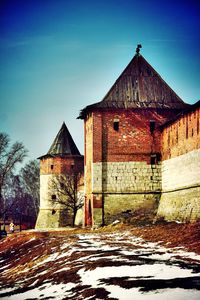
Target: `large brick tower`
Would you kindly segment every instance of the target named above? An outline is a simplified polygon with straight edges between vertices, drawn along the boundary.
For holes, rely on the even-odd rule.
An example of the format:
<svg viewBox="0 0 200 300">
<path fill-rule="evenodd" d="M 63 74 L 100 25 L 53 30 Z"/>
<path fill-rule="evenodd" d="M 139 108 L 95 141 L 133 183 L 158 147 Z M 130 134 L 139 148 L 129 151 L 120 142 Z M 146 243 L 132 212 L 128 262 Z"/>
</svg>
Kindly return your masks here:
<svg viewBox="0 0 200 300">
<path fill-rule="evenodd" d="M 135 55 L 131 61 L 116 81 L 102 101 L 85 107 L 80 113 L 79 118 L 84 119 L 85 137 L 85 218 L 85 225 L 97 226 L 103 224 L 107 224 L 113 221 L 125 212 L 133 212 L 139 209 L 153 210 L 160 198 L 161 192 L 161 167 L 160 163 L 161 155 L 161 148 L 160 141 L 161 133 L 159 129 L 160 125 L 168 120 L 187 107 L 187 106 L 167 84 L 145 59 L 140 53 L 140 44 Z"/>
<path fill-rule="evenodd" d="M 54 204 L 54 200 L 56 200 L 56 194 L 55 187 L 52 187 L 51 183 L 53 179 L 61 174 L 65 174 L 78 171 L 83 174 L 83 157 L 80 153 L 73 140 L 64 122 L 47 154 L 40 157 L 40 209 L 36 225 L 36 228 L 56 228 L 68 225 L 70 224 L 69 220 L 71 217 L 67 214 L 66 209 L 59 204 Z"/>
</svg>

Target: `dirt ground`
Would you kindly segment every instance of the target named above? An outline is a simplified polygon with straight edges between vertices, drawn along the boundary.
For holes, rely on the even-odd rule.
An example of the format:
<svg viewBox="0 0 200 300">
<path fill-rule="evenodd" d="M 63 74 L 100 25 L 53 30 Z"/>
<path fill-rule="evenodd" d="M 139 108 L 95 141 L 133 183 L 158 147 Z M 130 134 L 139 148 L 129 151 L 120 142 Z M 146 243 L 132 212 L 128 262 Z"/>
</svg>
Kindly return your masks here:
<svg viewBox="0 0 200 300">
<path fill-rule="evenodd" d="M 57 233 L 66 235 L 70 235 L 88 233 L 102 233 L 130 231 L 131 234 L 135 236 L 141 237 L 147 241 L 154 242 L 160 242 L 163 246 L 168 247 L 184 247 L 187 251 L 194 252 L 197 254 L 200 254 L 200 221 L 192 223 L 176 223 L 172 222 L 168 223 L 153 224 L 149 224 L 144 226 L 136 226 L 123 224 L 119 223 L 120 224 L 106 226 L 98 229 L 93 230 L 89 228 L 73 228 L 75 229 L 68 228 L 59 230 L 56 230 Z M 25 231 L 12 235 L 12 234 L 8 236 L 2 246 L 0 241 L 0 251 L 3 245 L 4 250 L 8 249 L 11 247 L 19 245 L 23 240 L 28 240 L 32 237 L 38 236 L 38 238 L 46 235 L 46 232 L 39 232 L 32 230 L 34 231 Z M 52 234 L 56 235 L 54 230 L 52 231 L 48 231 L 48 234 Z"/>
<path fill-rule="evenodd" d="M 49 299 L 108 299 L 113 300 L 120 299 L 132 299 L 134 293 L 134 299 L 165 299 L 169 300 L 174 299 L 174 293 L 177 293 L 177 299 L 187 299 L 198 300 L 200 295 L 200 252 L 200 221 L 192 224 L 163 223 L 151 225 L 137 226 L 122 224 L 111 225 L 94 230 L 77 228 L 73 229 L 69 228 L 49 231 L 25 231 L 8 235 L 8 237 L 0 240 L 0 298 L 14 300 L 18 299 L 22 300 L 29 299 L 40 300 Z"/>
</svg>

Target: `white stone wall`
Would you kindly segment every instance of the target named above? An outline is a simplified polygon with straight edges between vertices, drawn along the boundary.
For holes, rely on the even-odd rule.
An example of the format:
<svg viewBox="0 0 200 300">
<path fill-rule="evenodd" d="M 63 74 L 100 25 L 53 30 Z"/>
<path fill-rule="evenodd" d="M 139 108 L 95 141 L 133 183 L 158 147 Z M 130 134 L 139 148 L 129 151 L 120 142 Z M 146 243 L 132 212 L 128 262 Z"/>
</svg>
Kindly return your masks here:
<svg viewBox="0 0 200 300">
<path fill-rule="evenodd" d="M 177 189 L 179 189 L 183 187 L 187 187 L 192 186 L 198 184 L 200 184 L 200 148 L 199 150 L 195 150 L 190 152 L 168 160 L 163 161 L 162 164 L 162 189 L 163 191 L 167 191 Z"/>
<path fill-rule="evenodd" d="M 109 162 L 107 163 L 94 163 L 92 172 L 93 176 L 92 181 L 92 186 L 93 192 L 97 193 L 106 192 L 119 193 L 136 192 L 140 192 L 159 191 L 161 188 L 161 164 L 151 165 L 144 162 Z"/>
<path fill-rule="evenodd" d="M 174 158 L 167 160 L 163 161 L 162 166 L 162 193 L 159 205 L 157 214 L 158 218 L 163 218 L 169 221 L 179 220 L 180 221 L 194 221 L 199 218 L 200 220 L 200 150 L 195 150 L 190 152 Z"/>
<path fill-rule="evenodd" d="M 51 195 L 56 193 L 54 191 L 50 191 L 50 186 L 54 175 L 49 174 L 51 175 L 41 175 L 40 178 L 40 208 L 39 213 L 37 218 L 36 227 L 37 229 L 50 228 L 56 228 L 60 227 L 60 216 L 62 212 L 62 210 L 59 204 L 55 203 L 53 203 L 51 199 Z M 52 210 L 56 210 L 56 213 L 52 214 Z"/>
<path fill-rule="evenodd" d="M 40 208 L 45 209 L 52 209 L 59 208 L 59 204 L 54 204 L 51 199 L 51 195 L 56 194 L 55 191 L 51 190 L 51 185 L 52 179 L 53 179 L 55 175 L 41 175 L 40 178 Z"/>
</svg>

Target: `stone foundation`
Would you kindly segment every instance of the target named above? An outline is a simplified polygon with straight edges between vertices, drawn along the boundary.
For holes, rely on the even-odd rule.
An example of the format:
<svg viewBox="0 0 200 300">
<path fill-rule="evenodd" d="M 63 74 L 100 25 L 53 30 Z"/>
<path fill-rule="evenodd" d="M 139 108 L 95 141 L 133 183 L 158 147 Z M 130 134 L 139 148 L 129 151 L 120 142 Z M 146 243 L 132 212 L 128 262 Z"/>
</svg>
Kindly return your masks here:
<svg viewBox="0 0 200 300">
<path fill-rule="evenodd" d="M 145 193 L 143 192 L 161 191 L 161 164 L 152 165 L 145 162 L 108 162 L 106 163 L 94 163 L 92 173 L 93 171 L 93 176 L 92 187 L 93 193 L 103 192 L 104 193 L 127 193 L 138 192 Z"/>
<path fill-rule="evenodd" d="M 36 224 L 35 228 L 38 229 L 55 228 L 64 227 L 70 225 L 71 225 L 71 216 L 69 216 L 66 210 L 60 210 L 44 209 L 40 209 Z"/>
<path fill-rule="evenodd" d="M 138 211 L 142 209 L 142 210 L 152 214 L 157 210 L 158 204 L 160 197 L 160 193 L 156 194 L 152 193 L 150 194 L 135 194 L 105 195 L 104 198 L 104 220 L 106 225 L 110 224 L 122 215 L 127 212 L 131 214 L 133 214 Z"/>
<path fill-rule="evenodd" d="M 162 194 L 158 211 L 157 215 L 158 219 L 162 218 L 168 221 L 179 221 L 183 222 L 194 221 L 198 219 L 200 219 L 200 186 L 196 187 L 179 190 L 171 192 L 167 192 Z"/>
<path fill-rule="evenodd" d="M 93 201 L 93 226 L 106 225 L 111 223 L 122 214 L 127 211 L 133 213 L 141 209 L 145 211 L 154 211 L 158 206 L 158 202 L 160 197 L 161 183 L 161 164 L 149 164 L 146 162 L 99 162 L 97 163 L 93 163 L 92 168 L 92 193 L 90 197 Z"/>
</svg>

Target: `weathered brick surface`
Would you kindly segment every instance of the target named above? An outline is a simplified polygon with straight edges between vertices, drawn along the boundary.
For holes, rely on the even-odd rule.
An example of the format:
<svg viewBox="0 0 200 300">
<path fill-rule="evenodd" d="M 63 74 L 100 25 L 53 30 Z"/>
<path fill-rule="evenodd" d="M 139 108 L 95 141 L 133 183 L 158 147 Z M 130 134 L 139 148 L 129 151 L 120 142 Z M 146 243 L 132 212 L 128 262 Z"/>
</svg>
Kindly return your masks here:
<svg viewBox="0 0 200 300">
<path fill-rule="evenodd" d="M 173 220 L 188 221 L 200 218 L 200 143 L 199 120 L 200 115 L 198 107 L 196 110 L 188 112 L 181 116 L 175 121 L 166 126 L 165 127 L 162 133 L 162 155 L 163 159 L 162 166 L 162 194 L 158 211 L 158 216 L 170 221 Z"/>
<path fill-rule="evenodd" d="M 85 175 L 85 193 L 87 194 L 91 193 L 92 187 L 91 177 L 92 175 L 92 170 L 93 152 L 93 120 L 92 116 L 88 116 L 88 117 L 84 124 L 85 130 L 85 158 L 84 156 L 85 163 L 85 167 L 84 171 Z"/>
<path fill-rule="evenodd" d="M 112 200 L 116 195 L 116 201 L 119 201 L 119 210 L 121 210 L 119 196 L 120 193 L 130 193 L 124 198 L 124 204 L 126 208 L 130 205 L 137 206 L 134 201 L 130 202 L 132 198 L 136 199 L 137 195 L 131 196 L 132 193 L 138 193 L 139 198 L 146 197 L 146 192 L 160 191 L 161 187 L 161 171 L 159 162 L 151 164 L 151 154 L 160 154 L 161 150 L 160 140 L 161 134 L 159 126 L 173 116 L 174 112 L 167 110 L 146 110 L 141 109 L 127 110 L 118 109 L 114 110 L 94 111 L 85 118 L 85 191 L 86 195 L 85 210 L 85 220 L 86 224 L 102 221 L 102 196 L 106 193 L 113 193 Z M 150 130 L 150 121 L 155 120 L 155 129 L 152 133 Z M 119 128 L 115 131 L 114 124 L 117 120 Z M 109 204 L 111 213 L 115 201 Z M 92 208 L 89 210 L 89 200 Z M 145 205 L 140 200 L 140 205 Z"/>
<path fill-rule="evenodd" d="M 83 170 L 84 167 L 83 156 L 74 156 L 62 157 L 56 156 L 58 157 L 54 157 L 44 158 L 40 160 L 40 173 L 41 175 L 52 174 L 60 174 L 68 172 L 79 170 Z"/>
<path fill-rule="evenodd" d="M 182 214 L 183 219 L 193 219 L 199 216 L 200 197 L 198 187 L 200 183 L 200 163 L 199 150 L 200 146 L 199 127 L 199 108 L 197 108 L 186 112 L 178 117 L 175 121 L 167 123 L 163 127 L 159 127 L 178 113 L 176 111 L 152 109 L 147 110 L 143 109 L 125 110 L 119 109 L 95 111 L 91 112 L 85 121 L 85 188 L 86 196 L 85 215 L 86 225 L 88 221 L 94 225 L 102 220 L 102 211 L 104 207 L 105 218 L 106 222 L 112 221 L 114 215 L 122 210 L 144 208 L 151 202 L 152 208 L 158 200 L 158 192 L 162 193 L 158 214 L 170 219 L 180 219 Z M 155 130 L 151 133 L 150 126 L 150 120 L 155 120 Z M 155 163 L 152 162 L 151 155 L 158 155 Z M 118 130 L 114 126 L 114 122 L 118 122 Z M 161 154 L 161 162 L 158 163 L 159 154 Z M 193 213 L 189 212 L 193 206 Z M 90 212 L 88 212 L 89 206 L 90 202 Z"/>
<path fill-rule="evenodd" d="M 200 148 L 200 110 L 198 107 L 196 110 L 188 112 L 181 116 L 175 121 L 165 126 L 162 135 L 162 156 L 163 160 L 169 159 L 186 153 Z"/>
<path fill-rule="evenodd" d="M 112 162 L 145 161 L 150 164 L 150 153 L 160 153 L 160 130 L 155 130 L 151 135 L 150 128 L 150 120 L 154 120 L 156 129 L 157 128 L 175 114 L 171 111 L 159 110 L 116 110 L 111 111 L 95 112 L 92 113 L 93 125 L 93 140 L 91 141 L 93 149 L 93 162 L 98 162 L 105 161 Z M 113 125 L 115 120 L 119 120 L 119 131 L 114 130 Z M 91 121 L 90 119 L 85 121 L 88 123 L 88 128 Z M 86 134 L 86 140 L 87 138 L 87 132 Z"/>
</svg>

